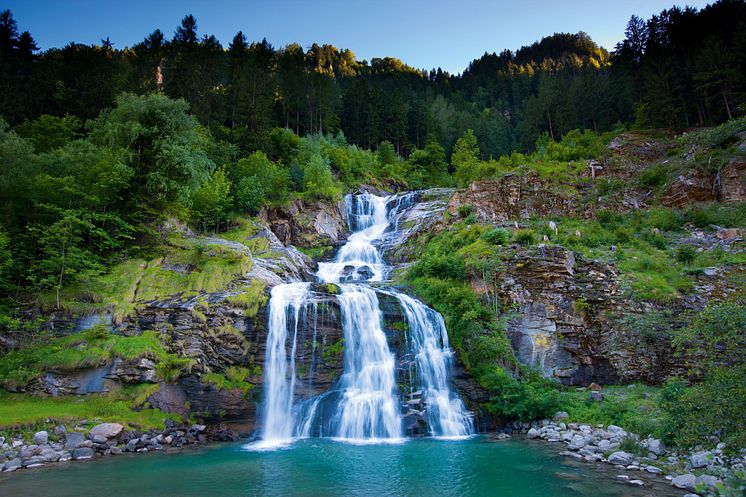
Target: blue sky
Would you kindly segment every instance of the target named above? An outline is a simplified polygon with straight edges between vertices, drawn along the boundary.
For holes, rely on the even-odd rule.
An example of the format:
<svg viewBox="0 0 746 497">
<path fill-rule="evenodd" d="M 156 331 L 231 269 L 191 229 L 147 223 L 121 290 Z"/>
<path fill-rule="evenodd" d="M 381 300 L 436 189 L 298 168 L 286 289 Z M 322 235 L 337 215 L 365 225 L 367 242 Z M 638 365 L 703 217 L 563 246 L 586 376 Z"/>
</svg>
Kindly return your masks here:
<svg viewBox="0 0 746 497">
<path fill-rule="evenodd" d="M 190 13 L 196 16 L 199 34 L 215 34 L 226 47 L 237 30 L 242 30 L 251 41 L 266 37 L 276 48 L 295 41 L 306 47 L 315 41 L 351 49 L 360 60 L 392 55 L 417 68 L 441 67 L 452 73 L 461 72 L 470 61 L 488 51 L 514 50 L 552 33 L 585 31 L 600 44 L 610 49 L 622 38 L 625 25 L 633 13 L 646 18 L 681 1 L 673 0 L 526 0 L 522 1 L 486 0 L 264 0 L 148 0 L 111 1 L 69 0 L 4 0 L 0 7 L 12 9 L 21 30 L 29 30 L 43 49 L 64 45 L 71 41 L 89 44 L 108 36 L 118 49 L 138 42 L 158 27 L 170 37 L 183 16 Z M 688 0 L 685 4 L 700 8 L 711 2 L 701 0 Z"/>
</svg>

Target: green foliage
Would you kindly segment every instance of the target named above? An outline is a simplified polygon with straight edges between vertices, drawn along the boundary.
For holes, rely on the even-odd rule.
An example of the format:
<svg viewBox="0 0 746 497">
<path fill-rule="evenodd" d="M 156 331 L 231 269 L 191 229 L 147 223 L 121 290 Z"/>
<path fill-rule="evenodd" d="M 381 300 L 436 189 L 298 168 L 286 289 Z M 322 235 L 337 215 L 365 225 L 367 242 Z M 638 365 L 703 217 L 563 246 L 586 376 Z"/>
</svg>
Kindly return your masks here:
<svg viewBox="0 0 746 497">
<path fill-rule="evenodd" d="M 646 169 L 639 174 L 639 184 L 644 187 L 655 188 L 662 186 L 667 181 L 668 175 L 668 168 L 663 165 L 658 165 Z"/>
<path fill-rule="evenodd" d="M 661 404 L 665 413 L 662 435 L 667 442 L 686 447 L 693 447 L 700 444 L 711 445 L 715 440 L 724 441 L 731 451 L 738 447 L 743 447 L 746 442 L 746 435 L 742 428 L 746 422 L 746 386 L 743 380 L 746 370 L 745 366 L 741 365 L 737 367 L 717 367 L 708 371 L 703 382 L 686 388 L 683 381 L 676 379 L 670 380 L 663 389 Z"/>
<path fill-rule="evenodd" d="M 260 196 L 274 203 L 280 203 L 285 201 L 288 195 L 289 181 L 288 172 L 282 167 L 272 162 L 264 153 L 259 151 L 254 153 L 249 156 L 238 161 L 233 167 L 230 172 L 230 179 L 233 185 L 240 185 L 242 180 L 249 178 L 254 178 L 254 185 L 258 185 L 261 192 Z M 257 199 L 249 199 L 255 202 Z M 249 206 L 255 208 L 255 204 Z"/>
<path fill-rule="evenodd" d="M 322 355 L 324 363 L 330 364 L 334 364 L 338 363 L 341 359 L 344 352 L 344 338 L 340 338 L 339 340 L 331 344 L 325 346 L 323 349 Z"/>
<path fill-rule="evenodd" d="M 511 237 L 510 231 L 504 228 L 500 228 L 498 227 L 488 231 L 483 235 L 483 239 L 489 243 L 496 245 L 506 245 L 509 241 Z"/>
<path fill-rule="evenodd" d="M 262 280 L 253 279 L 250 286 L 244 286 L 238 289 L 241 293 L 229 297 L 225 300 L 232 305 L 244 309 L 244 316 L 249 317 L 254 317 L 257 315 L 259 308 L 267 302 L 267 296 L 265 293 L 266 285 Z"/>
<path fill-rule="evenodd" d="M 696 250 L 693 246 L 686 244 L 682 244 L 677 247 L 675 254 L 676 260 L 684 264 L 690 264 L 695 260 L 696 256 Z"/>
<path fill-rule="evenodd" d="M 454 170 L 454 176 L 459 187 L 464 187 L 480 177 L 480 170 L 479 149 L 476 137 L 471 129 L 468 129 L 460 139 L 455 143 L 451 157 L 451 163 Z"/>
<path fill-rule="evenodd" d="M 314 154 L 304 166 L 304 180 L 305 194 L 312 198 L 334 200 L 340 196 L 340 191 L 335 185 L 330 166 L 329 161 L 318 154 Z"/>
<path fill-rule="evenodd" d="M 223 374 L 217 373 L 208 373 L 201 376 L 203 381 L 213 385 L 219 390 L 230 390 L 239 389 L 245 397 L 256 386 L 250 380 L 252 373 L 250 369 L 239 366 L 229 366 Z"/>
<path fill-rule="evenodd" d="M 231 183 L 222 169 L 218 169 L 212 173 L 209 179 L 196 189 L 192 195 L 192 211 L 194 219 L 206 228 L 219 226 L 227 221 L 228 215 L 233 202 L 231 194 Z"/>
<path fill-rule="evenodd" d="M 0 429 L 7 429 L 14 431 L 25 426 L 34 426 L 40 428 L 49 420 L 55 424 L 75 423 L 84 420 L 100 420 L 100 422 L 118 422 L 141 430 L 162 429 L 168 419 L 178 420 L 177 416 L 149 408 L 140 408 L 137 403 L 120 394 L 115 393 L 109 394 L 63 397 L 42 397 L 23 394 L 13 394 L 0 391 Z"/>
<path fill-rule="evenodd" d="M 742 470 L 730 471 L 723 483 L 718 483 L 714 486 L 703 484 L 698 485 L 696 488 L 697 493 L 704 497 L 742 497 L 746 492 L 746 473 Z"/>
<path fill-rule="evenodd" d="M 519 229 L 514 232 L 512 237 L 514 242 L 519 244 L 528 246 L 534 244 L 536 239 L 535 236 L 535 232 L 531 229 Z"/>
<path fill-rule="evenodd" d="M 81 137 L 83 126 L 81 121 L 78 117 L 67 115 L 63 117 L 58 117 L 45 114 L 32 121 L 27 120 L 16 128 L 17 133 L 22 137 L 29 140 L 34 146 L 35 151 L 40 152 L 48 152 L 63 147 L 74 140 Z"/>
<path fill-rule="evenodd" d="M 709 148 L 724 147 L 736 142 L 738 139 L 738 134 L 746 131 L 746 116 L 742 116 L 730 120 L 716 127 L 704 130 L 683 134 L 680 139 L 684 144 L 691 145 L 696 145 Z"/>
<path fill-rule="evenodd" d="M 60 338 L 49 339 L 38 343 L 34 342 L 23 348 L 9 353 L 0 358 L 0 385 L 7 389 L 15 390 L 24 388 L 29 382 L 49 370 L 72 370 L 81 368 L 94 367 L 109 363 L 114 357 L 129 360 L 146 357 L 156 361 L 159 367 L 167 363 L 174 367 L 185 368 L 192 362 L 188 359 L 183 359 L 168 353 L 161 342 L 157 333 L 153 331 L 145 331 L 139 336 L 127 337 L 111 334 L 102 326 L 97 326 L 91 329 Z"/>
<path fill-rule="evenodd" d="M 492 395 L 487 407 L 490 412 L 502 417 L 527 421 L 550 417 L 561 408 L 560 392 L 550 381 L 534 378 L 518 380 L 502 369 L 495 369 L 485 386 L 489 389 Z"/>
</svg>

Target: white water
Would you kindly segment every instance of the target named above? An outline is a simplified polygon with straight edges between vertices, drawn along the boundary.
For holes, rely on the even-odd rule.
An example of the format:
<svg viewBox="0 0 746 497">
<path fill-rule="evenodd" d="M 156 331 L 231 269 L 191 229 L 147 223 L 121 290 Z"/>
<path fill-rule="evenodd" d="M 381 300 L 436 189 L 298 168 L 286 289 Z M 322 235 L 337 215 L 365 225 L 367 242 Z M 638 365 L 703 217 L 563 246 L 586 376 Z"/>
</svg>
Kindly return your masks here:
<svg viewBox="0 0 746 497">
<path fill-rule="evenodd" d="M 339 301 L 345 340 L 344 371 L 338 385 L 338 398 L 330 435 L 348 441 L 363 443 L 402 440 L 402 405 L 397 395 L 396 356 L 389 348 L 383 326 L 383 316 L 376 291 L 365 283 L 383 281 L 388 269 L 376 245 L 390 228 L 396 229 L 399 207 L 411 205 L 411 197 L 385 198 L 367 194 L 346 197 L 347 213 L 352 233 L 333 261 L 320 263 L 317 276 L 322 283 L 340 283 Z M 265 365 L 265 397 L 260 448 L 285 444 L 295 437 L 307 437 L 313 429 L 322 395 L 294 407 L 293 398 L 296 382 L 295 357 L 300 314 L 309 296 L 309 284 L 277 285 L 272 291 L 270 303 L 269 332 Z M 407 347 L 415 357 L 416 380 L 422 392 L 430 435 L 456 438 L 468 435 L 473 431 L 471 416 L 457 395 L 451 392 L 448 383 L 453 357 L 442 316 L 415 299 L 395 291 L 388 290 L 383 292 L 398 299 L 409 326 Z M 291 351 L 287 358 L 288 345 Z"/>
</svg>

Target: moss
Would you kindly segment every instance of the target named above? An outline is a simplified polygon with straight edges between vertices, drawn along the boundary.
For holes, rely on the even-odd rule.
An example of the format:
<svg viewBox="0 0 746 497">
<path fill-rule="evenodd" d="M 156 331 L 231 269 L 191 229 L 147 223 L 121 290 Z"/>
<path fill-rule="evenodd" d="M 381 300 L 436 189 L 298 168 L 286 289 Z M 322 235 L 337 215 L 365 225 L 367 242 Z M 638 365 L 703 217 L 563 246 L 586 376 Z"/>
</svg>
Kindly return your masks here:
<svg viewBox="0 0 746 497">
<path fill-rule="evenodd" d="M 248 368 L 237 366 L 230 366 L 225 370 L 224 374 L 216 373 L 209 373 L 201 376 L 202 380 L 214 386 L 220 390 L 229 390 L 236 389 L 241 390 L 244 396 L 248 395 L 251 390 L 256 386 L 248 380 L 252 375 L 252 371 Z"/>
<path fill-rule="evenodd" d="M 150 408 L 136 409 L 135 401 L 139 399 L 128 398 L 129 394 L 113 393 L 112 394 L 63 397 L 41 397 L 23 394 L 13 394 L 0 391 L 0 430 L 16 431 L 23 427 L 34 426 L 39 429 L 51 427 L 59 423 L 68 424 L 78 422 L 85 419 L 100 422 L 119 422 L 132 428 L 145 429 L 154 429 L 163 427 L 167 419 L 179 420 L 178 416 Z"/>
<path fill-rule="evenodd" d="M 326 283 L 321 286 L 324 288 L 325 292 L 331 295 L 338 295 L 342 292 L 341 291 L 338 285 L 331 283 Z"/>
<path fill-rule="evenodd" d="M 267 300 L 267 296 L 265 292 L 266 288 L 266 283 L 261 280 L 253 279 L 250 285 L 244 285 L 236 289 L 237 294 L 226 298 L 226 300 L 229 304 L 240 308 L 244 310 L 244 316 L 249 317 L 255 317 L 262 306 L 266 304 Z"/>
<path fill-rule="evenodd" d="M 149 330 L 138 336 L 129 337 L 111 334 L 104 326 L 100 325 L 89 330 L 73 334 L 66 337 L 43 340 L 16 351 L 11 352 L 0 358 L 0 384 L 7 388 L 22 388 L 35 378 L 39 377 L 47 370 L 71 370 L 99 366 L 110 363 L 116 357 L 129 360 L 147 357 L 157 362 L 159 367 L 164 363 L 170 364 L 169 368 L 180 367 L 184 368 L 190 365 L 190 360 L 180 358 L 166 351 L 157 333 Z M 173 377 L 173 373 L 164 377 Z"/>
<path fill-rule="evenodd" d="M 317 261 L 325 258 L 331 255 L 334 251 L 334 247 L 330 246 L 320 246 L 318 247 L 297 247 L 299 251 L 300 251 L 312 259 Z"/>
<path fill-rule="evenodd" d="M 344 338 L 340 338 L 339 340 L 331 344 L 327 345 L 323 348 L 322 356 L 325 363 L 330 364 L 337 364 L 341 359 L 342 355 L 344 351 Z"/>
</svg>

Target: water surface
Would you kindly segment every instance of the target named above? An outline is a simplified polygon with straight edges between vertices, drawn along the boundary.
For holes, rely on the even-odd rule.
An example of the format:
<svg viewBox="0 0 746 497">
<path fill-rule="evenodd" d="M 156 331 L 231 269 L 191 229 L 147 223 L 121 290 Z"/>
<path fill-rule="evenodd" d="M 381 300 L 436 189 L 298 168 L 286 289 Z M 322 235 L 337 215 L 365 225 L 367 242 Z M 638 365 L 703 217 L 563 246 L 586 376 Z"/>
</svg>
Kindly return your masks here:
<svg viewBox="0 0 746 497">
<path fill-rule="evenodd" d="M 653 487 L 635 488 L 613 481 L 616 470 L 596 471 L 589 465 L 568 460 L 546 445 L 524 441 L 491 442 L 482 436 L 466 440 L 455 441 L 426 439 L 411 439 L 400 444 L 356 445 L 324 439 L 299 440 L 285 449 L 270 451 L 246 451 L 241 444 L 222 444 L 204 448 L 157 454 L 122 455 L 0 475 L 0 496 L 20 496 L 77 497 L 96 494 L 108 497 L 185 496 L 416 496 L 585 497 L 640 497 L 648 495 L 682 496 L 665 483 Z"/>
</svg>

